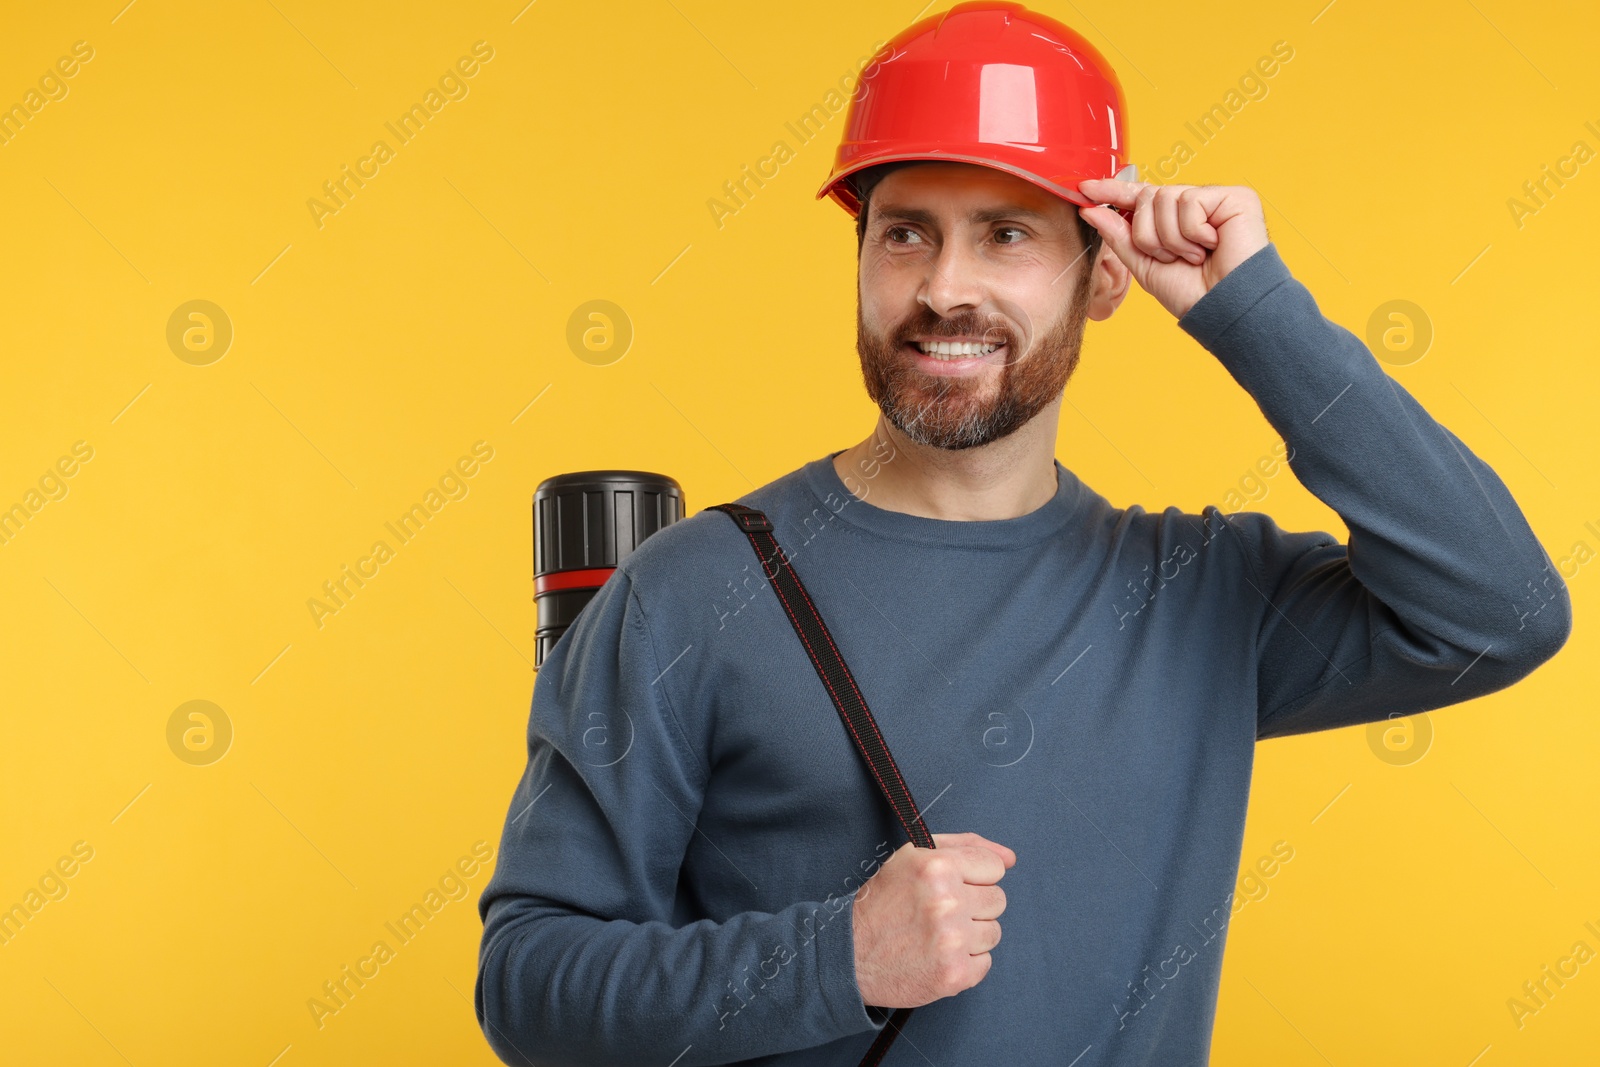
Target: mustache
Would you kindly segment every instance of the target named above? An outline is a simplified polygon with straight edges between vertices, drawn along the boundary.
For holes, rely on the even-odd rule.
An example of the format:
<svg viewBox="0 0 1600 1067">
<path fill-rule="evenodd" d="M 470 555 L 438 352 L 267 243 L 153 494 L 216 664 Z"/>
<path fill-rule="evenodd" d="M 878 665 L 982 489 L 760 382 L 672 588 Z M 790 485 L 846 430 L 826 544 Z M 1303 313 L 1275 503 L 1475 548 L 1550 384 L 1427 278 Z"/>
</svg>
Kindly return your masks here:
<svg viewBox="0 0 1600 1067">
<path fill-rule="evenodd" d="M 974 316 L 958 319 L 919 319 L 905 324 L 895 333 L 900 344 L 909 343 L 915 336 L 935 339 L 964 337 L 979 337 L 986 343 L 1009 343 L 1014 338 L 1014 333 L 1008 324 Z"/>
</svg>

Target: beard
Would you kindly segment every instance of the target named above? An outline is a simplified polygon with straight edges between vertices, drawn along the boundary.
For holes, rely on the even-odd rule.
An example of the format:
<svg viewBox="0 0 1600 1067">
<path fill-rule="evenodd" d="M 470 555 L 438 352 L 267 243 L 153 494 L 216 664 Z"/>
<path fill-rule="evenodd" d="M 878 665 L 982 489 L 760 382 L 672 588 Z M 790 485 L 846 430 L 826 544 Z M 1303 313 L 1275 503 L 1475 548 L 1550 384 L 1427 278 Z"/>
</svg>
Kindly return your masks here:
<svg viewBox="0 0 1600 1067">
<path fill-rule="evenodd" d="M 1013 433 L 1060 396 L 1078 363 L 1093 272 L 1086 266 L 1065 312 L 1044 336 L 1019 338 L 1000 315 L 992 313 L 988 323 L 975 311 L 945 321 L 925 305 L 886 335 L 871 334 L 865 327 L 858 291 L 857 344 L 866 391 L 888 420 L 912 442 L 945 450 L 959 450 L 982 446 Z M 993 396 L 984 396 L 991 387 L 988 374 L 968 376 L 933 376 L 918 369 L 905 344 L 912 337 L 976 337 L 1006 346 L 999 351 L 1005 361 Z"/>
</svg>

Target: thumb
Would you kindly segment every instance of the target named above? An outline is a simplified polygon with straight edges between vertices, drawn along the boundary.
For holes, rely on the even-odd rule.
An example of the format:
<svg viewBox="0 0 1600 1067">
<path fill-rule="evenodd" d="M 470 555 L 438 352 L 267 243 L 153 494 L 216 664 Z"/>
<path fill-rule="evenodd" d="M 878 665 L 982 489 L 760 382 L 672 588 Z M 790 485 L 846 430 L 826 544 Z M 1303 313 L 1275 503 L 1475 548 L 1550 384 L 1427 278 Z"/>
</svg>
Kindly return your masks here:
<svg viewBox="0 0 1600 1067">
<path fill-rule="evenodd" d="M 1016 864 L 1016 856 L 1015 851 L 1004 845 L 986 838 L 976 832 L 959 832 L 957 833 L 939 833 L 931 835 L 937 847 L 966 846 L 984 848 L 996 854 L 1008 869 Z"/>
</svg>

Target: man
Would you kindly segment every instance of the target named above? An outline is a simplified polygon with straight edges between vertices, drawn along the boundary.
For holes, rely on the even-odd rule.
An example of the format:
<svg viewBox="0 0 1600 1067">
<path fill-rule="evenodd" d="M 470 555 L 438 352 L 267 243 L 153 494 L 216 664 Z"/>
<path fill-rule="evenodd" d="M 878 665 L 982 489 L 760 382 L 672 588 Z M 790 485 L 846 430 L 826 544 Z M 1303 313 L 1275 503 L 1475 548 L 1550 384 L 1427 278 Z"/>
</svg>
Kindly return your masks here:
<svg viewBox="0 0 1600 1067">
<path fill-rule="evenodd" d="M 917 1008 L 886 1063 L 1180 1065 L 1206 1063 L 1257 741 L 1433 709 L 1506 688 L 1557 652 L 1571 629 L 1565 589 L 1530 604 L 1525 590 L 1546 585 L 1550 562 L 1500 478 L 1384 372 L 1355 335 L 1325 319 L 1269 241 L 1258 198 L 1245 186 L 1164 186 L 1081 177 L 1070 184 L 977 157 L 985 142 L 957 162 L 909 153 L 829 179 L 859 211 L 858 347 L 866 388 L 882 412 L 870 435 L 739 498 L 764 512 L 839 645 L 934 836 L 932 851 L 905 843 L 739 528 L 706 510 L 656 533 L 625 559 L 545 660 L 530 709 L 528 765 L 507 813 L 498 868 L 479 901 L 485 924 L 476 997 L 478 1019 L 498 1056 L 515 1064 L 857 1064 L 896 1008 Z M 1108 319 L 1135 281 L 1226 367 L 1284 438 L 1294 473 L 1349 525 L 1349 547 L 1322 532 L 1285 533 L 1264 513 L 1115 508 L 1054 458 L 1059 409 L 1087 319 Z M 897 37 L 870 92 L 892 94 L 894 61 L 966 39 L 998 48 L 988 15 L 1094 60 L 1082 38 L 1015 5 L 964 4 Z"/>
</svg>

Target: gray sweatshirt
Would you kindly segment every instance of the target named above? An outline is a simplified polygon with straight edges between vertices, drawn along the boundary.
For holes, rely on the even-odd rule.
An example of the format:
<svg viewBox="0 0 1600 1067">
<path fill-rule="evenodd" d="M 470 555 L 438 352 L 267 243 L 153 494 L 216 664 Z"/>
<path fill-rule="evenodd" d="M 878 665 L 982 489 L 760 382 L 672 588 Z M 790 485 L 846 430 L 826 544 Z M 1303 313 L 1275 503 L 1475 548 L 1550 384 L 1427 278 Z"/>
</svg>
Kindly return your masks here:
<svg viewBox="0 0 1600 1067">
<path fill-rule="evenodd" d="M 1269 243 L 1204 295 L 1177 324 L 1221 361 L 1284 440 L 1292 472 L 1348 524 L 1348 546 L 1324 532 L 1284 532 L 1264 513 L 1116 508 L 1057 461 L 1057 494 L 1028 515 L 996 521 L 943 521 L 883 509 L 847 490 L 827 454 L 737 499 L 765 512 L 858 681 L 931 832 L 974 831 L 1015 850 L 991 972 L 975 987 L 917 1009 L 884 1064 L 1203 1065 L 1208 1056 L 1257 740 L 1413 715 L 1497 691 L 1524 677 L 1564 645 L 1572 622 L 1567 590 L 1501 479 L 1382 369 L 1358 337 L 1328 320 Z M 532 693 L 526 768 L 509 803 L 497 866 L 478 903 L 484 925 L 474 1006 L 490 1046 L 508 1065 L 856 1065 L 887 1017 L 864 1003 L 855 980 L 852 895 L 904 840 L 742 533 L 725 513 L 701 510 L 650 537 L 616 570 L 545 659 Z M 1280 846 L 1247 864 L 1263 878 L 1289 857 Z"/>
</svg>

